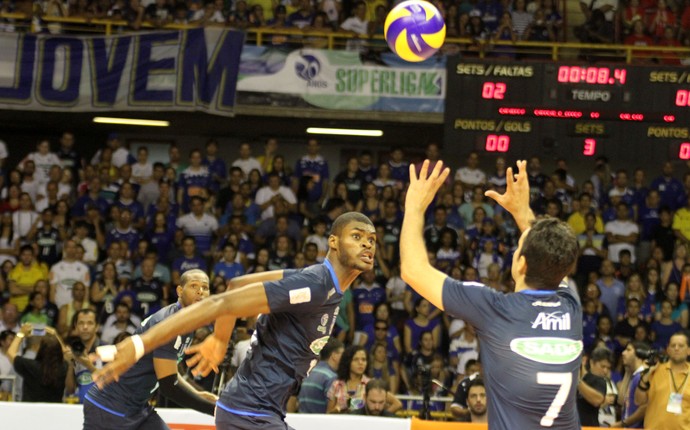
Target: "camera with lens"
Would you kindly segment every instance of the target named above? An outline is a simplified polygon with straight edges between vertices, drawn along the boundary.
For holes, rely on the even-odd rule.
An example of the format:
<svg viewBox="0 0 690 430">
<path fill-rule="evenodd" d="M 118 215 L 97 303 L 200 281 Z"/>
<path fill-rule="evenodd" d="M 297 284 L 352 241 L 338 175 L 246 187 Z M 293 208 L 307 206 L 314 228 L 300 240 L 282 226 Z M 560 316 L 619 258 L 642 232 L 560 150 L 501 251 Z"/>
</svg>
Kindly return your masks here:
<svg viewBox="0 0 690 430">
<path fill-rule="evenodd" d="M 85 346 L 81 339 L 77 337 L 73 337 L 68 340 L 68 343 L 72 351 L 73 355 L 78 356 L 82 355 L 84 352 L 86 347 Z"/>
<path fill-rule="evenodd" d="M 636 356 L 640 359 L 644 360 L 647 365 L 651 366 L 660 362 L 662 363 L 667 361 L 668 357 L 660 351 L 653 349 L 637 348 L 635 351 Z"/>
</svg>

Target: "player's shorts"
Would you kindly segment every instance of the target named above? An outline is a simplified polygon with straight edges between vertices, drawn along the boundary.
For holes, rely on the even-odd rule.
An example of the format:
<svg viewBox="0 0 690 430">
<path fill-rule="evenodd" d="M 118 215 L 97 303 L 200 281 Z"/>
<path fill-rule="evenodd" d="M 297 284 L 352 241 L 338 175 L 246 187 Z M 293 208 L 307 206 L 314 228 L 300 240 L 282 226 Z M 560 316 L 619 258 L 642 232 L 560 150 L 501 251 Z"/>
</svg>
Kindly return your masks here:
<svg viewBox="0 0 690 430">
<path fill-rule="evenodd" d="M 146 408 L 139 413 L 130 417 L 105 410 L 86 399 L 83 406 L 84 421 L 83 430 L 170 430 L 169 428 L 153 408 Z"/>
<path fill-rule="evenodd" d="M 216 416 L 216 426 L 217 430 L 296 430 L 291 427 L 280 417 L 267 414 L 248 415 L 236 410 L 237 413 L 229 411 L 223 406 L 217 404 L 215 418 Z"/>
</svg>

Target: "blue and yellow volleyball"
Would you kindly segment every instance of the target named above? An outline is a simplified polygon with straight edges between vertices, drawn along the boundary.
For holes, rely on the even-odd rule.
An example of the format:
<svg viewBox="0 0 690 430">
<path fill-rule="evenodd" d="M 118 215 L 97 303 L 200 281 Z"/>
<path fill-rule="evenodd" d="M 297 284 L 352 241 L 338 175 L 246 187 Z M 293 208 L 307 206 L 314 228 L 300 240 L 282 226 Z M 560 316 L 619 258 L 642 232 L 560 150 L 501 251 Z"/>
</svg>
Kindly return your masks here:
<svg viewBox="0 0 690 430">
<path fill-rule="evenodd" d="M 438 9 L 428 2 L 423 0 L 407 0 L 395 6 L 388 14 L 384 26 L 384 32 L 385 38 L 391 50 L 404 60 L 411 62 L 420 62 L 432 56 L 444 43 L 446 31 L 444 19 Z"/>
</svg>

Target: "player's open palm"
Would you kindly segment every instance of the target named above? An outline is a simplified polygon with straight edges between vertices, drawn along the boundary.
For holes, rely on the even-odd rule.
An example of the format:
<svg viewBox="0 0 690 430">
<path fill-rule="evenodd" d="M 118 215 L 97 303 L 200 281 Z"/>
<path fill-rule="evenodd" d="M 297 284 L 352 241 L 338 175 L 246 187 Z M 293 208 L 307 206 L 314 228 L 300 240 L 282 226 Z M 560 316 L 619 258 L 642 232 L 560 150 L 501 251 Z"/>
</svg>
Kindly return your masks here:
<svg viewBox="0 0 690 430">
<path fill-rule="evenodd" d="M 425 160 L 422 165 L 419 175 L 417 175 L 414 165 L 410 165 L 410 184 L 406 196 L 406 210 L 425 210 L 433 200 L 438 190 L 444 183 L 450 172 L 450 168 L 444 168 L 442 161 L 437 161 L 433 169 L 429 173 L 429 160 Z"/>
<path fill-rule="evenodd" d="M 97 348 L 97 353 L 103 361 L 110 361 L 107 365 L 93 373 L 93 382 L 100 388 L 114 381 L 118 381 L 120 376 L 130 368 L 137 362 L 134 345 L 131 339 L 127 338 L 115 346 L 109 345 Z M 113 356 L 112 347 L 117 348 Z"/>
<path fill-rule="evenodd" d="M 192 357 L 186 360 L 186 364 L 191 368 L 194 376 L 207 376 L 211 370 L 218 372 L 218 366 L 223 360 L 225 356 L 227 348 L 227 343 L 220 340 L 212 334 L 199 344 L 192 346 L 185 351 L 187 355 L 192 355 Z"/>
<path fill-rule="evenodd" d="M 506 170 L 506 193 L 500 194 L 493 190 L 486 191 L 485 195 L 493 199 L 512 214 L 518 213 L 522 209 L 525 204 L 529 204 L 530 191 L 525 159 L 516 162 L 519 172 L 515 174 L 511 166 Z"/>
</svg>

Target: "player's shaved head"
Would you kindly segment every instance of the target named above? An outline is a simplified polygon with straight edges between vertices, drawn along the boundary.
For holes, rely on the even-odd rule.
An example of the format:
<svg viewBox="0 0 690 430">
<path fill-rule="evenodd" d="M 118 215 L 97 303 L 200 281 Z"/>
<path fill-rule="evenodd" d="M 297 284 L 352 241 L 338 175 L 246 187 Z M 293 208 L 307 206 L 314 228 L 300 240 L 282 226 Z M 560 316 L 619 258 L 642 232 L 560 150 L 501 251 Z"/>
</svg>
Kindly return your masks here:
<svg viewBox="0 0 690 430">
<path fill-rule="evenodd" d="M 192 269 L 183 273 L 180 278 L 180 285 L 183 287 L 190 281 L 194 279 L 200 279 L 208 284 L 210 282 L 207 274 L 203 271 L 199 269 Z"/>
<path fill-rule="evenodd" d="M 342 214 L 336 218 L 332 225 L 330 235 L 340 236 L 343 230 L 346 226 L 352 222 L 360 222 L 374 227 L 373 222 L 365 215 L 361 213 L 357 212 L 347 212 Z"/>
</svg>

